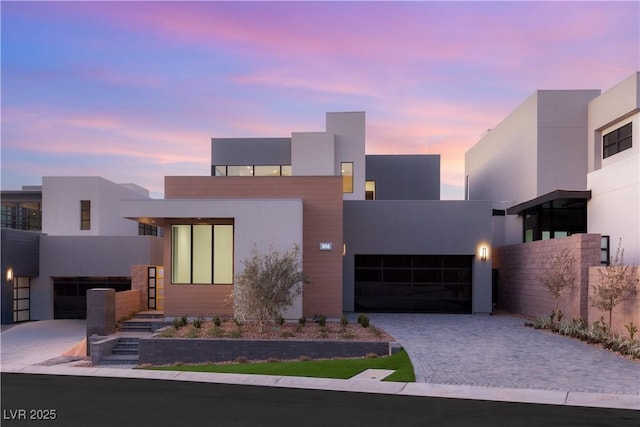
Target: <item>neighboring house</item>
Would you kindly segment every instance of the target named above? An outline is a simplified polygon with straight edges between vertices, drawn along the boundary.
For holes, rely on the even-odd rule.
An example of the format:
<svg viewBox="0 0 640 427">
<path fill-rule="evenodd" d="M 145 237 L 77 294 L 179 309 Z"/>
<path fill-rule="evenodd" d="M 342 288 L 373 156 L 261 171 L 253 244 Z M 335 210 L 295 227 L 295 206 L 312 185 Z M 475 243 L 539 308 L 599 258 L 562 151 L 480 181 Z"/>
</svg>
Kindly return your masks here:
<svg viewBox="0 0 640 427">
<path fill-rule="evenodd" d="M 165 177 L 165 200 L 122 201 L 122 217 L 142 222 L 154 221 L 165 228 L 165 315 L 209 316 L 215 314 L 233 315 L 233 275 L 242 271 L 242 263 L 254 248 L 263 253 L 273 250 L 285 251 L 295 245 L 302 247 L 303 267 L 310 279 L 300 299 L 286 314 L 287 319 L 320 314 L 334 317 L 350 311 L 390 311 L 488 313 L 492 312 L 490 251 L 491 225 L 490 219 L 491 207 L 489 202 L 439 201 L 440 171 L 439 156 L 365 156 L 365 114 L 361 112 L 327 113 L 325 132 L 293 132 L 289 138 L 212 138 L 211 177 Z"/>
<path fill-rule="evenodd" d="M 536 92 L 497 126 L 489 131 L 465 155 L 466 200 L 491 200 L 494 212 L 492 245 L 498 246 L 563 237 L 581 233 L 594 233 L 610 237 L 603 240 L 603 255 L 609 248 L 614 251 L 620 238 L 625 249 L 625 261 L 640 264 L 640 73 L 636 73 L 603 94 L 600 90 L 542 90 Z"/>
<path fill-rule="evenodd" d="M 119 217 L 120 200 L 148 198 L 148 191 L 133 184 L 116 184 L 99 177 L 44 177 L 41 188 L 26 187 L 21 191 L 2 191 L 2 269 L 3 273 L 2 296 L 2 324 L 16 321 L 67 318 L 84 318 L 86 314 L 86 291 L 91 288 L 108 287 L 123 290 L 131 290 L 131 264 L 162 264 L 162 238 L 157 236 L 158 228 L 151 225 L 140 225 Z"/>
</svg>

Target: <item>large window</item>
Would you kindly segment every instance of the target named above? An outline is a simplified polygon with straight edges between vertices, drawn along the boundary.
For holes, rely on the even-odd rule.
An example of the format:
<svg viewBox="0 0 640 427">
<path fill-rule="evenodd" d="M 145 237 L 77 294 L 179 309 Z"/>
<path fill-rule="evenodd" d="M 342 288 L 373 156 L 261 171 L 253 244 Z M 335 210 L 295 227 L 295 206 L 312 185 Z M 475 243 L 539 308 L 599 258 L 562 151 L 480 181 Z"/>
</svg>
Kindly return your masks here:
<svg viewBox="0 0 640 427">
<path fill-rule="evenodd" d="M 31 230 L 36 231 L 41 230 L 41 202 L 9 202 L 3 201 L 0 210 L 0 219 L 2 228 L 7 228 L 23 230 Z"/>
<path fill-rule="evenodd" d="M 241 166 L 227 165 L 217 165 L 212 167 L 212 175 L 215 176 L 292 176 L 292 169 L 291 165 L 245 165 Z"/>
<path fill-rule="evenodd" d="M 353 162 L 341 162 L 341 174 L 343 178 L 343 193 L 353 193 Z"/>
<path fill-rule="evenodd" d="M 586 200 L 582 199 L 558 199 L 528 209 L 523 212 L 524 217 L 523 226 L 523 238 L 524 242 L 543 240 L 565 237 L 579 233 L 585 233 L 587 230 L 587 215 Z"/>
<path fill-rule="evenodd" d="M 607 158 L 620 152 L 628 149 L 632 147 L 632 123 L 629 123 L 603 136 L 603 158 Z"/>
<path fill-rule="evenodd" d="M 80 200 L 80 230 L 91 230 L 91 200 Z"/>
<path fill-rule="evenodd" d="M 195 225 L 172 225 L 172 283 L 187 284 L 233 284 L 233 224 L 199 224 Z"/>
</svg>

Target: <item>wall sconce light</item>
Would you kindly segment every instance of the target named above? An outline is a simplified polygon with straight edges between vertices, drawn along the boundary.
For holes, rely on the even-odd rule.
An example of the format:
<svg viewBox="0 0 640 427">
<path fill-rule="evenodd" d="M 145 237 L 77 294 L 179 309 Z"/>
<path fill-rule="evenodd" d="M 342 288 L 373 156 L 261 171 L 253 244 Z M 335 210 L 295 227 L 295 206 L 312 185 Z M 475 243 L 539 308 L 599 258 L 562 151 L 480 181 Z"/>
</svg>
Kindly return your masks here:
<svg viewBox="0 0 640 427">
<path fill-rule="evenodd" d="M 347 247 L 346 244 L 347 243 L 343 243 L 342 251 L 342 255 L 345 256 L 346 256 Z"/>
<path fill-rule="evenodd" d="M 482 261 L 486 261 L 487 259 L 487 254 L 488 250 L 487 247 L 481 247 L 481 257 L 480 257 Z"/>
<path fill-rule="evenodd" d="M 14 277 L 14 273 L 12 268 L 10 266 L 7 270 L 6 275 L 6 279 L 8 282 L 12 282 Z"/>
</svg>

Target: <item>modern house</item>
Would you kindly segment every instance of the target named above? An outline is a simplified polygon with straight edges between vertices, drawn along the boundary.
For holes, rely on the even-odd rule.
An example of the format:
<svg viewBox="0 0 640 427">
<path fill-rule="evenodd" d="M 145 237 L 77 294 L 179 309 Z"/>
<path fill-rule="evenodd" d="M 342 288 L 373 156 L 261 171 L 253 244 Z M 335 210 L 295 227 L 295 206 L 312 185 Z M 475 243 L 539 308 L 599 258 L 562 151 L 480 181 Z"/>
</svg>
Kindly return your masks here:
<svg viewBox="0 0 640 427">
<path fill-rule="evenodd" d="M 497 126 L 489 131 L 465 155 L 466 200 L 491 200 L 494 211 L 492 245 L 497 246 L 563 237 L 581 233 L 595 233 L 608 236 L 614 250 L 620 238 L 625 249 L 625 259 L 630 263 L 640 263 L 640 91 L 640 73 L 636 73 L 602 94 L 600 90 L 538 90 Z M 607 250 L 608 244 L 604 239 L 602 249 Z"/>
<path fill-rule="evenodd" d="M 319 315 L 334 317 L 349 312 L 491 313 L 496 303 L 507 309 L 530 315 L 549 314 L 552 304 L 540 287 L 539 273 L 549 256 L 567 247 L 578 259 L 578 287 L 562 304 L 567 313 L 587 319 L 594 315 L 589 305 L 591 284 L 597 279 L 597 270 L 621 239 L 627 264 L 640 264 L 640 73 L 636 73 L 610 90 L 538 90 L 465 154 L 465 200 L 440 201 L 440 157 L 436 155 L 367 155 L 365 112 L 327 113 L 325 129 L 275 138 L 213 138 L 211 142 L 211 176 L 165 176 L 165 199 L 153 199 L 139 186 L 116 184 L 98 177 L 44 177 L 42 186 L 2 192 L 2 322 L 84 316 L 86 290 L 94 286 L 140 291 L 140 307 L 163 310 L 166 316 L 234 315 L 234 277 L 243 271 L 243 262 L 252 254 L 301 248 L 303 269 L 310 279 L 299 299 L 285 312 L 285 318 Z M 636 299 L 621 318 L 640 323 L 640 304 Z"/>
<path fill-rule="evenodd" d="M 156 265 L 162 263 L 162 239 L 156 227 L 138 224 L 119 217 L 120 200 L 148 198 L 148 191 L 134 184 L 116 184 L 99 177 L 44 177 L 42 187 L 26 187 L 18 191 L 2 191 L 2 264 L 3 278 L 1 299 L 3 324 L 19 321 L 61 318 L 84 318 L 86 314 L 86 291 L 91 288 L 108 287 L 118 290 L 131 290 L 131 264 L 145 264 Z"/>
<path fill-rule="evenodd" d="M 498 289 L 497 299 L 503 308 L 531 316 L 548 315 L 554 308 L 554 301 L 540 283 L 540 272 L 544 270 L 549 258 L 566 250 L 577 260 L 577 286 L 561 298 L 561 308 L 568 316 L 579 317 L 592 322 L 602 315 L 591 303 L 595 286 L 599 284 L 601 265 L 607 265 L 620 244 L 624 251 L 624 263 L 640 265 L 640 122 L 640 73 L 635 73 L 604 93 L 599 90 L 540 90 L 535 93 L 493 129 L 489 130 L 465 155 L 466 200 L 491 200 L 493 212 L 493 229 L 491 242 L 494 249 L 493 265 Z M 627 300 L 614 310 L 613 328 L 623 333 L 623 324 L 640 322 L 640 292 L 637 297 Z"/>
<path fill-rule="evenodd" d="M 271 250 L 286 251 L 296 244 L 302 249 L 304 270 L 310 279 L 300 299 L 285 316 L 291 318 L 316 315 L 339 316 L 344 312 L 373 311 L 489 313 L 492 309 L 490 250 L 490 203 L 481 201 L 439 201 L 439 156 L 365 156 L 365 112 L 327 113 L 325 130 L 317 132 L 293 132 L 289 138 L 212 138 L 211 177 L 165 177 L 165 200 L 122 201 L 121 216 L 140 222 L 157 224 L 165 228 L 164 274 L 164 311 L 167 316 L 232 314 L 233 275 L 242 271 L 242 263 L 254 248 L 263 253 Z"/>
</svg>

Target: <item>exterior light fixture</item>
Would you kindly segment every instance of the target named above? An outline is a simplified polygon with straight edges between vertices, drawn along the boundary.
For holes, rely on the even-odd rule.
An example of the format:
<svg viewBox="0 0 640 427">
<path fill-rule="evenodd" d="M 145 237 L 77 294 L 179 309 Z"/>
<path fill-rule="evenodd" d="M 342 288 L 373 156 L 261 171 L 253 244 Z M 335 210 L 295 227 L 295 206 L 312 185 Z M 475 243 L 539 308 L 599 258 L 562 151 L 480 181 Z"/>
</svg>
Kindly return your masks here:
<svg viewBox="0 0 640 427">
<path fill-rule="evenodd" d="M 12 282 L 14 277 L 14 273 L 12 268 L 10 266 L 7 270 L 6 274 L 6 278 L 7 282 Z"/>
<path fill-rule="evenodd" d="M 481 246 L 481 257 L 480 257 L 482 261 L 486 261 L 487 259 L 487 254 L 488 250 L 487 247 L 483 246 L 482 248 Z"/>
<path fill-rule="evenodd" d="M 346 243 L 343 243 L 342 251 L 342 255 L 345 256 L 346 256 L 347 247 Z"/>
</svg>

